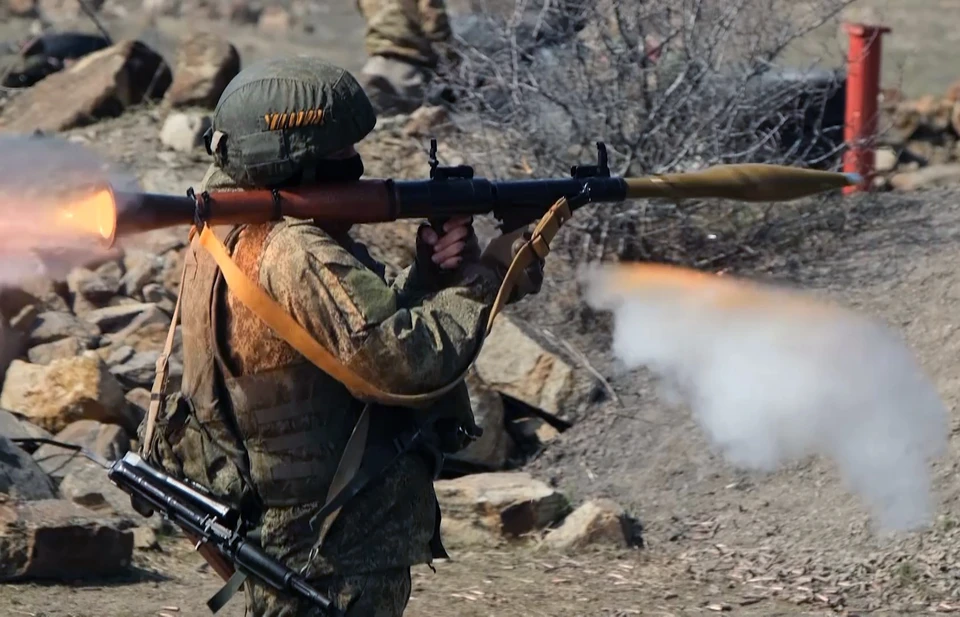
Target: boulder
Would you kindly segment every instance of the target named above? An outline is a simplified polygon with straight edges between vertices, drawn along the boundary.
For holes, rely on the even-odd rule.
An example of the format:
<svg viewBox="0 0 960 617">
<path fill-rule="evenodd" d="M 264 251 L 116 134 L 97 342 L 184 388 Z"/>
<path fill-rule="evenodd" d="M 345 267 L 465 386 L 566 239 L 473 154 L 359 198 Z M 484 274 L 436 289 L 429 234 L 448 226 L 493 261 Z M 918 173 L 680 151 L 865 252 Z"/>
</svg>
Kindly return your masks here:
<svg viewBox="0 0 960 617">
<path fill-rule="evenodd" d="M 62 498 L 68 500 L 114 521 L 119 528 L 124 529 L 147 525 L 162 525 L 162 517 L 156 516 L 147 519 L 137 512 L 131 504 L 130 496 L 110 482 L 104 469 L 84 458 L 76 457 L 66 465 L 56 471 L 63 474 L 59 479 L 59 493 Z"/>
<path fill-rule="evenodd" d="M 142 299 L 141 292 L 144 286 L 158 278 L 163 268 L 163 259 L 156 255 L 141 251 L 134 251 L 128 250 L 124 257 L 125 274 L 121 281 L 122 291 L 126 296 Z"/>
<path fill-rule="evenodd" d="M 70 292 L 97 304 L 102 304 L 107 302 L 119 293 L 123 271 L 117 262 L 107 262 L 94 271 L 86 268 L 76 268 L 70 271 L 67 276 L 67 285 Z"/>
<path fill-rule="evenodd" d="M 48 20 L 57 21 L 74 19 L 85 16 L 79 2 L 68 0 L 38 0 L 38 6 L 39 10 Z M 105 3 L 105 0 L 85 0 L 85 4 L 93 11 L 99 11 Z"/>
<path fill-rule="evenodd" d="M 240 71 L 241 63 L 238 51 L 231 43 L 208 32 L 187 35 L 181 42 L 178 49 L 173 81 L 165 97 L 165 102 L 175 108 L 194 106 L 210 109 L 214 108 L 227 85 Z"/>
<path fill-rule="evenodd" d="M 85 56 L 65 69 L 46 78 L 7 103 L 0 119 L 0 130 L 18 133 L 31 133 L 35 131 L 56 132 L 89 124 L 101 118 L 119 116 L 127 107 L 161 97 L 170 85 L 171 77 L 169 68 L 161 56 L 141 42 L 128 40 Z"/>
<path fill-rule="evenodd" d="M 452 480 L 439 480 L 434 483 L 441 509 L 444 540 L 452 546 L 495 545 L 505 540 L 513 540 L 544 530 L 562 518 L 569 512 L 570 506 L 565 496 L 524 472 L 498 472 L 470 475 Z"/>
<path fill-rule="evenodd" d="M 161 129 L 160 136 L 161 143 L 172 150 L 189 153 L 199 149 L 204 145 L 204 134 L 211 124 L 211 118 L 204 113 L 171 113 L 166 119 Z"/>
<path fill-rule="evenodd" d="M 10 287 L 0 288 L 0 314 L 9 320 L 11 320 L 26 307 L 31 305 L 41 310 L 65 311 L 69 308 L 65 300 L 59 293 L 54 283 L 46 278 L 37 277 L 19 281 L 17 287 Z"/>
<path fill-rule="evenodd" d="M 77 337 L 68 337 L 55 341 L 35 346 L 29 349 L 27 355 L 29 361 L 34 364 L 42 365 L 46 365 L 57 359 L 73 357 L 81 354 L 86 348 Z"/>
<path fill-rule="evenodd" d="M 81 420 L 71 424 L 57 434 L 54 440 L 79 446 L 110 461 L 116 461 L 130 450 L 130 439 L 123 428 L 115 424 L 105 424 L 91 420 Z M 34 453 L 33 457 L 47 473 L 55 477 L 61 477 L 65 474 L 59 473 L 55 469 L 62 467 L 66 461 L 78 458 L 76 453 L 57 446 L 44 444 Z"/>
<path fill-rule="evenodd" d="M 904 191 L 911 191 L 926 188 L 960 184 L 960 163 L 947 163 L 927 167 L 911 171 L 907 171 L 894 174 L 890 179 L 890 184 L 895 190 Z"/>
<path fill-rule="evenodd" d="M 160 351 L 148 351 L 144 352 L 135 352 L 123 361 L 110 367 L 110 371 L 118 380 L 121 384 L 127 388 L 143 387 L 152 385 L 156 372 L 156 364 L 160 355 Z"/>
<path fill-rule="evenodd" d="M 37 0 L 7 0 L 6 7 L 11 15 L 19 17 L 32 17 L 36 16 L 37 6 Z"/>
<path fill-rule="evenodd" d="M 544 410 L 563 419 L 570 419 L 577 411 L 577 386 L 576 375 L 573 365 L 556 351 L 549 349 L 546 344 L 538 340 L 532 329 L 502 315 L 497 320 L 476 363 L 477 374 L 491 387 L 536 408 Z"/>
<path fill-rule="evenodd" d="M 48 365 L 37 365 L 17 360 L 12 363 L 0 394 L 0 406 L 20 413 L 39 426 L 52 432 L 59 432 L 75 421 L 86 419 L 122 425 L 131 435 L 136 432 L 136 426 L 132 425 L 123 389 L 95 352 L 87 351 L 80 356 L 55 360 Z"/>
<path fill-rule="evenodd" d="M 257 27 L 262 32 L 274 35 L 282 35 L 288 33 L 292 25 L 292 19 L 290 14 L 284 7 L 273 5 L 264 8 L 258 18 Z"/>
<path fill-rule="evenodd" d="M 589 546 L 611 546 L 621 548 L 642 546 L 642 529 L 638 522 L 627 515 L 621 506 L 609 499 L 600 499 L 586 502 L 567 516 L 559 527 L 547 533 L 543 541 L 548 547 L 560 550 L 581 550 Z"/>
<path fill-rule="evenodd" d="M 13 499 L 23 501 L 31 500 L 52 499 L 56 497 L 56 490 L 50 479 L 31 457 L 28 453 L 20 448 L 6 436 L 0 435 L 0 494 L 4 494 Z M 19 434 L 10 438 L 23 438 L 29 436 Z"/>
<path fill-rule="evenodd" d="M 479 465 L 495 470 L 503 468 L 510 454 L 512 443 L 510 436 L 506 432 L 504 416 L 504 403 L 499 394 L 480 379 L 472 369 L 468 374 L 466 381 L 476 423 L 483 429 L 483 435 L 469 446 L 455 455 L 456 459 Z"/>
<path fill-rule="evenodd" d="M 11 439 L 26 438 L 33 438 L 54 439 L 53 434 L 19 417 L 15 414 L 4 409 L 0 409 L 0 435 Z M 30 453 L 34 451 L 38 448 L 20 444 L 19 448 Z"/>
<path fill-rule="evenodd" d="M 133 550 L 133 533 L 120 529 L 111 522 L 84 508 L 65 500 L 48 499 L 28 502 L 0 504 L 0 581 L 39 579 L 69 581 L 111 576 L 123 572 L 131 562 Z"/>
<path fill-rule="evenodd" d="M 151 323 L 169 324 L 170 318 L 153 303 L 146 303 L 132 302 L 119 305 L 106 307 L 89 311 L 82 316 L 83 320 L 97 327 L 98 330 L 104 333 L 115 333 L 122 330 L 135 321 L 142 326 Z"/>
<path fill-rule="evenodd" d="M 137 527 L 132 529 L 134 540 L 134 547 L 138 550 L 158 550 L 160 547 L 155 530 L 150 527 Z"/>
<path fill-rule="evenodd" d="M 27 338 L 21 333 L 9 326 L 4 318 L 0 315 L 0 384 L 3 383 L 7 369 L 14 359 L 21 355 Z"/>
<path fill-rule="evenodd" d="M 88 321 L 82 320 L 67 312 L 57 311 L 47 311 L 39 314 L 29 332 L 27 344 L 31 347 L 60 340 L 65 338 L 72 337 L 77 339 L 80 345 L 87 349 L 95 347 L 101 333 L 98 327 Z"/>
</svg>

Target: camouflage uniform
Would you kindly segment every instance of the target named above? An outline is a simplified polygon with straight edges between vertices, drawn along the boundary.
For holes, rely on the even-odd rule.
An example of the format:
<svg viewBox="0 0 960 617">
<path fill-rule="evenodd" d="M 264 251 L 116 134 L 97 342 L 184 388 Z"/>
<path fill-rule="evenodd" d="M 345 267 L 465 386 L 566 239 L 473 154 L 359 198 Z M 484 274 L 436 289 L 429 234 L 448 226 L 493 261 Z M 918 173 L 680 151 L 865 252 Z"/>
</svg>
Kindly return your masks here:
<svg viewBox="0 0 960 617">
<path fill-rule="evenodd" d="M 348 615 L 394 617 L 402 614 L 410 594 L 410 566 L 446 556 L 439 538 L 439 509 L 432 483 L 436 471 L 429 456 L 410 450 L 343 507 L 318 552 L 312 552 L 318 538 L 309 521 L 325 503 L 329 486 L 364 405 L 350 391 L 309 362 L 274 333 L 227 289 L 212 257 L 194 239 L 185 256 L 185 280 L 181 293 L 184 366 L 181 391 L 167 400 L 157 424 L 157 437 L 143 448 L 148 459 L 174 475 L 194 480 L 243 510 L 255 522 L 262 548 L 288 566 L 301 571 L 319 590 L 327 592 Z M 429 266 L 417 262 L 388 283 L 382 266 L 345 235 L 335 236 L 308 221 L 286 218 L 276 223 L 216 229 L 236 264 L 346 366 L 384 390 L 409 394 L 439 388 L 457 376 L 472 356 L 501 279 L 497 272 L 478 263 L 462 267 L 454 283 L 439 289 L 424 274 Z M 283 184 L 292 177 L 310 178 L 310 167 L 323 164 L 325 156 L 359 141 L 372 130 L 376 116 L 355 79 L 348 73 L 305 57 L 250 66 L 230 83 L 219 102 L 207 140 L 216 162 L 204 178 L 204 190 L 226 191 Z M 456 426 L 456 437 L 476 430 L 465 385 L 461 385 L 423 410 L 373 406 L 368 445 L 385 444 L 436 411 L 444 414 L 439 426 Z M 264 617 L 290 617 L 314 614 L 295 600 L 248 581 L 246 588 L 248 614 Z M 467 443 L 439 446 L 454 452 Z M 278 123 L 292 128 L 271 130 Z"/>
<path fill-rule="evenodd" d="M 364 86 L 379 111 L 408 111 L 419 106 L 425 95 L 425 89 L 438 65 L 440 58 L 437 48 L 451 41 L 452 32 L 444 0 L 357 0 L 358 7 L 367 24 L 365 44 L 369 59 L 362 71 Z"/>
</svg>

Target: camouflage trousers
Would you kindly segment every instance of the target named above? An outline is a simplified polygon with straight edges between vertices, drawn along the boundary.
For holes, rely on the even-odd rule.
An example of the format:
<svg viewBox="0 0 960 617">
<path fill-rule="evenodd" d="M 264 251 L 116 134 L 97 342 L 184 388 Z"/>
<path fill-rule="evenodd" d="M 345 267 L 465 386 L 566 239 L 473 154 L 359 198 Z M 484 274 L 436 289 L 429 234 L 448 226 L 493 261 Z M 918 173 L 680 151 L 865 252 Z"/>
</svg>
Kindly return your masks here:
<svg viewBox="0 0 960 617">
<path fill-rule="evenodd" d="M 411 592 L 411 577 L 409 568 L 398 568 L 364 575 L 327 577 L 310 582 L 314 587 L 333 601 L 340 610 L 344 611 L 345 617 L 401 617 L 405 611 Z M 251 585 L 246 585 L 246 617 L 319 617 L 321 613 L 318 608 L 307 606 L 297 600 L 279 596 L 263 586 L 256 586 L 251 592 Z"/>
<path fill-rule="evenodd" d="M 366 52 L 370 56 L 390 56 L 431 69 L 436 68 L 439 58 L 435 45 L 448 42 L 453 37 L 444 0 L 357 0 L 357 5 L 367 24 L 365 39 Z"/>
</svg>

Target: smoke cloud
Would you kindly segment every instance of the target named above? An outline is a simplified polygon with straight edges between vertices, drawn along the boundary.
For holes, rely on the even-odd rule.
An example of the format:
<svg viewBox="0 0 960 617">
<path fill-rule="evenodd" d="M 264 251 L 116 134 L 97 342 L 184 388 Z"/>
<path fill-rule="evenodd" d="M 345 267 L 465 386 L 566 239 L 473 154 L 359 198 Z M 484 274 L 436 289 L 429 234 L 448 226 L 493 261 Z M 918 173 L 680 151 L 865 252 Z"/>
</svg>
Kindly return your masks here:
<svg viewBox="0 0 960 617">
<path fill-rule="evenodd" d="M 932 513 L 930 461 L 944 452 L 949 431 L 946 409 L 937 392 L 903 341 L 885 325 L 836 306 L 820 303 L 797 292 L 672 267 L 648 264 L 619 266 L 591 271 L 585 278 L 587 302 L 596 309 L 611 311 L 614 319 L 613 353 L 629 368 L 646 367 L 662 379 L 665 395 L 676 397 L 688 406 L 709 438 L 732 465 L 769 472 L 785 462 L 816 454 L 835 461 L 848 487 L 860 495 L 871 508 L 880 527 L 889 531 L 914 529 L 928 523 Z"/>
<path fill-rule="evenodd" d="M 105 252 L 95 236 L 79 232 L 77 228 L 58 222 L 57 215 L 77 194 L 97 183 L 108 183 L 117 188 L 135 187 L 135 178 L 96 155 L 83 145 L 52 136 L 9 135 L 0 137 L 0 289 L 15 285 L 22 280 L 34 277 L 62 278 L 72 268 L 86 264 L 103 256 Z"/>
</svg>

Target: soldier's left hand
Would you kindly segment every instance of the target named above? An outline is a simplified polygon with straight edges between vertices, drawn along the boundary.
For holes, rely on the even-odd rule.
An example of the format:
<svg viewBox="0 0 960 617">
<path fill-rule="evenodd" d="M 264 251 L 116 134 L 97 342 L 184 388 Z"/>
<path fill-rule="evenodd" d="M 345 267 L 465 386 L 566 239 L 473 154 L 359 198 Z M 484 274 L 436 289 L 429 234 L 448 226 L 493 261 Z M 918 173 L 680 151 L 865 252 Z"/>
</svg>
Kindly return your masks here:
<svg viewBox="0 0 960 617">
<path fill-rule="evenodd" d="M 425 226 L 420 229 L 420 239 L 432 248 L 432 262 L 442 269 L 449 270 L 455 269 L 464 263 L 478 259 L 480 253 L 479 244 L 472 224 L 473 220 L 471 216 L 453 217 L 443 225 L 443 235 L 438 235 L 433 228 Z"/>
</svg>

